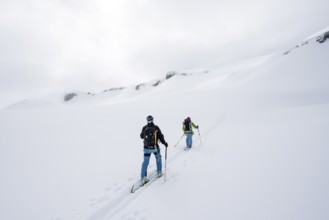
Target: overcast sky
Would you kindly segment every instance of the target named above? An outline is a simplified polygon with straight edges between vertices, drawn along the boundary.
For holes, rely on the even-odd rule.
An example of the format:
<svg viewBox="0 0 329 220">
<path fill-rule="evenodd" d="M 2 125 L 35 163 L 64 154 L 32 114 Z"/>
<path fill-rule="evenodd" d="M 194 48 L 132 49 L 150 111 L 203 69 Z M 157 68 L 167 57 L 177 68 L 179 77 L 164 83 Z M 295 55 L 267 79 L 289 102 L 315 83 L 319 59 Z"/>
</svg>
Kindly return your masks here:
<svg viewBox="0 0 329 220">
<path fill-rule="evenodd" d="M 254 57 L 289 48 L 320 29 L 329 25 L 329 0 L 0 0 L 0 107 L 22 99 L 37 98 L 44 94 L 59 91 L 81 90 L 87 92 L 99 92 L 108 88 L 136 84 L 164 76 L 167 71 L 184 68 L 208 68 L 217 67 L 228 62 Z"/>
</svg>

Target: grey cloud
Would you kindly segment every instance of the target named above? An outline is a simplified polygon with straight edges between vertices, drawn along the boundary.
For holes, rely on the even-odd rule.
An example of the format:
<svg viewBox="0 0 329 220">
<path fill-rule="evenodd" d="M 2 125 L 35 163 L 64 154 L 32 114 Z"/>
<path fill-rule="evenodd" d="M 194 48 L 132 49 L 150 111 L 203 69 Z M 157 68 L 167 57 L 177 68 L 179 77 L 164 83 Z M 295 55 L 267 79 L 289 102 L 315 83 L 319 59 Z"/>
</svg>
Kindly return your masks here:
<svg viewBox="0 0 329 220">
<path fill-rule="evenodd" d="M 80 1 L 68 0 L 32 0 L 28 1 L 20 0 L 13 1 L 2 0 L 0 10 L 0 92 L 21 90 L 25 93 L 39 89 L 40 93 L 46 88 L 59 89 L 74 88 L 101 90 L 107 87 L 136 83 L 161 76 L 172 69 L 190 67 L 215 67 L 224 63 L 266 54 L 278 50 L 286 49 L 314 32 L 328 25 L 327 12 L 329 5 L 328 0 L 269 0 L 265 1 L 257 0 L 246 1 L 240 0 L 185 0 L 177 1 L 173 0 L 161 1 L 145 0 L 141 1 L 131 0 L 114 1 L 98 0 L 84 0 Z"/>
</svg>

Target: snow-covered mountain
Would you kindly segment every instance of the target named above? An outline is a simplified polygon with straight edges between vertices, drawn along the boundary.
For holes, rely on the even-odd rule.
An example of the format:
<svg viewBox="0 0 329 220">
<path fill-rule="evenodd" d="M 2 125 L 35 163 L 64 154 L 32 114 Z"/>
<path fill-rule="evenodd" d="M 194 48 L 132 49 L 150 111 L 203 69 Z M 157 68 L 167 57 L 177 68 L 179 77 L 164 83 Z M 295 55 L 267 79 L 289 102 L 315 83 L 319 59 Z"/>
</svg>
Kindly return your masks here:
<svg viewBox="0 0 329 220">
<path fill-rule="evenodd" d="M 266 56 L 230 64 L 216 69 L 182 70 L 171 72 L 162 79 L 138 85 L 106 90 L 95 95 L 82 92 L 70 92 L 59 96 L 23 101 L 0 111 L 0 168 L 1 180 L 0 189 L 1 219 L 11 220 L 24 219 L 42 220 L 46 219 L 59 220 L 87 219 L 91 220 L 136 219 L 187 219 L 191 220 L 208 219 L 240 219 L 261 220 L 265 219 L 296 220 L 311 219 L 324 220 L 328 218 L 329 190 L 328 158 L 329 152 L 329 75 L 328 71 L 329 43 L 325 36 L 328 29 L 324 29 L 288 51 L 279 52 Z M 166 182 L 162 179 L 134 194 L 130 194 L 130 187 L 138 179 L 143 158 L 142 140 L 138 137 L 149 113 L 153 116 L 169 143 Z M 179 142 L 182 135 L 181 123 L 188 115 L 199 127 L 200 134 L 195 131 L 193 149 L 188 152 L 183 151 L 184 138 Z M 152 156 L 149 171 L 155 169 L 155 160 Z M 164 145 L 161 152 L 164 160 Z M 319 36 L 325 40 L 321 44 Z"/>
</svg>

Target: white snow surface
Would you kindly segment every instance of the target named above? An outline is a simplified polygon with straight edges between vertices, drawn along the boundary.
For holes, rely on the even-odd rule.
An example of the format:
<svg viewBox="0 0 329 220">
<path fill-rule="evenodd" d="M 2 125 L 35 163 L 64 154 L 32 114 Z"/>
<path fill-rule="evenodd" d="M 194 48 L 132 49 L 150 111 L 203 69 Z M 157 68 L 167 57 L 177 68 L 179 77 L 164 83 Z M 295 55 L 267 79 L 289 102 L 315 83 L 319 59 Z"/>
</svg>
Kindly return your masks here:
<svg viewBox="0 0 329 220">
<path fill-rule="evenodd" d="M 187 75 L 177 75 L 156 86 L 147 86 L 137 90 L 132 86 L 119 91 L 89 95 L 80 95 L 65 103 L 56 98 L 23 101 L 0 111 L 0 178 L 0 219 L 9 220 L 148 220 L 155 219 L 160 220 L 177 219 L 198 220 L 202 219 L 213 220 L 262 220 L 266 219 L 281 220 L 325 220 L 329 218 L 329 113 L 329 41 L 319 45 L 314 39 L 307 44 L 295 49 L 287 55 L 275 54 L 257 59 L 252 59 L 207 71 L 196 70 Z M 139 179 L 143 154 L 142 141 L 139 136 L 149 114 L 153 115 L 155 122 L 161 129 L 169 146 L 165 182 L 163 178 L 133 194 L 130 193 L 130 186 Z M 188 116 L 199 126 L 200 136 L 196 129 L 193 139 L 193 149 L 187 152 L 183 151 L 185 144 L 185 137 L 174 147 L 182 136 L 181 123 Z M 149 172 L 155 169 L 155 160 L 152 154 Z M 164 169 L 165 147 L 161 145 Z"/>
</svg>

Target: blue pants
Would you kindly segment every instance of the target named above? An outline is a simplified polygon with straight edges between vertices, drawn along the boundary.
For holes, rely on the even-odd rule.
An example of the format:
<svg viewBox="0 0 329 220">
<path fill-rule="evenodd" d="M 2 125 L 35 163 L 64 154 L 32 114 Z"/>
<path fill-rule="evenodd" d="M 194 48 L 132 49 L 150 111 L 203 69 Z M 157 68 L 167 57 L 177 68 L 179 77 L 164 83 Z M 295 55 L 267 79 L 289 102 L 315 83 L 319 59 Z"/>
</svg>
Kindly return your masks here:
<svg viewBox="0 0 329 220">
<path fill-rule="evenodd" d="M 162 161 L 160 151 L 160 149 L 144 149 L 144 160 L 142 164 L 141 173 L 141 179 L 142 179 L 147 176 L 147 170 L 149 163 L 150 157 L 152 153 L 155 155 L 156 160 L 157 172 L 162 172 Z"/>
<path fill-rule="evenodd" d="M 192 147 L 192 139 L 193 133 L 186 133 L 186 144 L 188 147 Z"/>
</svg>

